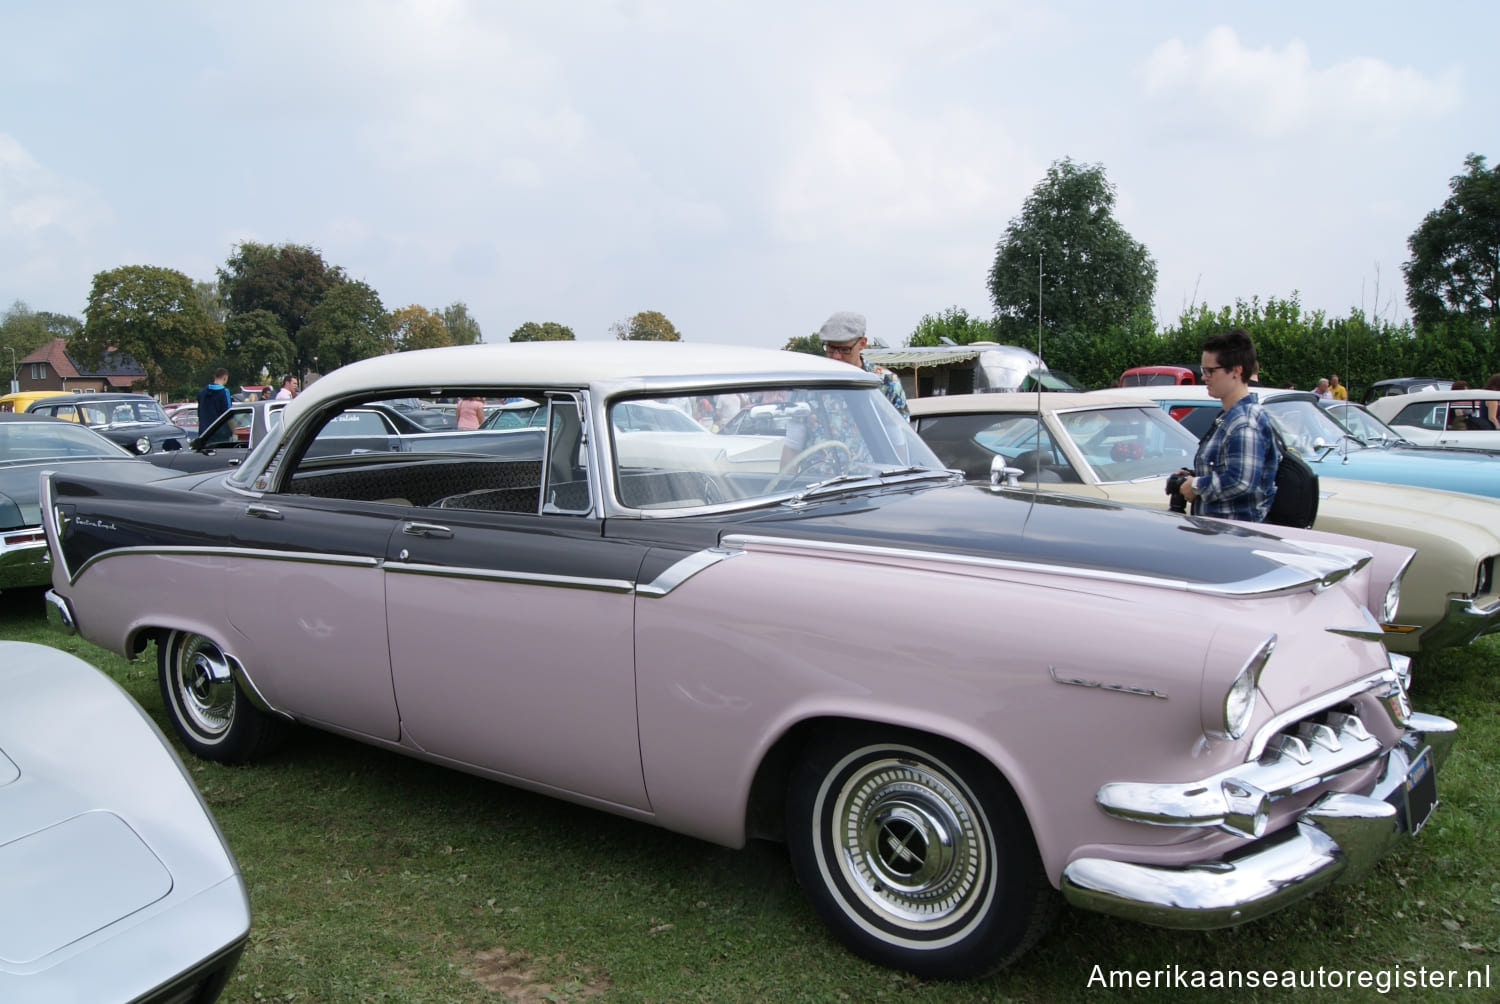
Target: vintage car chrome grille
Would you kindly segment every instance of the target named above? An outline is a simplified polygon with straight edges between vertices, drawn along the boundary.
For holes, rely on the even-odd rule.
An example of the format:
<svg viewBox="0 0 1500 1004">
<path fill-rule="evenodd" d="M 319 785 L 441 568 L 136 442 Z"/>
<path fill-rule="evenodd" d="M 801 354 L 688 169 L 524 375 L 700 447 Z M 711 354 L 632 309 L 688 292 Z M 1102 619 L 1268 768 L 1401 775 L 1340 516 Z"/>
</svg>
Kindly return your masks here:
<svg viewBox="0 0 1500 1004">
<path fill-rule="evenodd" d="M 1248 760 L 1208 777 L 1187 782 L 1112 782 L 1100 787 L 1095 800 L 1111 816 L 1150 825 L 1189 827 L 1215 826 L 1237 835 L 1257 837 L 1264 832 L 1274 802 L 1321 785 L 1377 759 L 1384 752 L 1382 742 L 1370 732 L 1355 703 L 1363 695 L 1379 701 L 1378 711 L 1363 703 L 1363 714 L 1383 712 L 1397 727 L 1404 727 L 1411 718 L 1411 709 L 1394 666 L 1320 697 L 1318 706 L 1302 705 L 1268 721 L 1253 738 Z"/>
</svg>

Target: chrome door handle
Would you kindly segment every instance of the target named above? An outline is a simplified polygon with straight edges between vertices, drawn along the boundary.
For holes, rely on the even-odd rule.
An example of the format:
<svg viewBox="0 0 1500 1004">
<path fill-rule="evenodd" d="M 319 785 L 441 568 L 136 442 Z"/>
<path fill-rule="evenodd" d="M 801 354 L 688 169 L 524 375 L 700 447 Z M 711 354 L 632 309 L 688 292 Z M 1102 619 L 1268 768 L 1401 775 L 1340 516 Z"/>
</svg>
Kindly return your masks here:
<svg viewBox="0 0 1500 1004">
<path fill-rule="evenodd" d="M 281 512 L 273 507 L 261 504 L 249 504 L 246 509 L 245 514 L 252 517 L 271 520 L 280 520 L 284 518 Z"/>
<path fill-rule="evenodd" d="M 435 538 L 448 539 L 454 537 L 451 528 L 435 524 L 416 522 L 408 522 L 403 525 L 402 531 L 404 534 L 429 538 Z"/>
</svg>

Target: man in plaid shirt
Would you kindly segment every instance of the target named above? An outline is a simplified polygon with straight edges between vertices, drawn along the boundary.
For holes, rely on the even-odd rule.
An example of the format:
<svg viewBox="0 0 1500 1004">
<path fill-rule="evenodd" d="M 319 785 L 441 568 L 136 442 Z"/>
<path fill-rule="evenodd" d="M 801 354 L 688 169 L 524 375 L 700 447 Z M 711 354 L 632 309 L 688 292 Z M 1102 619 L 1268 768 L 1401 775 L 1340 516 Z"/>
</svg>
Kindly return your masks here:
<svg viewBox="0 0 1500 1004">
<path fill-rule="evenodd" d="M 1267 518 L 1276 492 L 1275 479 L 1281 456 L 1270 422 L 1247 382 L 1258 370 L 1258 361 L 1251 337 L 1244 329 L 1236 328 L 1207 338 L 1202 346 L 1201 369 L 1209 395 L 1221 400 L 1222 412 L 1200 444 L 1191 477 L 1185 479 L 1180 490 L 1196 515 L 1260 522 Z"/>
</svg>

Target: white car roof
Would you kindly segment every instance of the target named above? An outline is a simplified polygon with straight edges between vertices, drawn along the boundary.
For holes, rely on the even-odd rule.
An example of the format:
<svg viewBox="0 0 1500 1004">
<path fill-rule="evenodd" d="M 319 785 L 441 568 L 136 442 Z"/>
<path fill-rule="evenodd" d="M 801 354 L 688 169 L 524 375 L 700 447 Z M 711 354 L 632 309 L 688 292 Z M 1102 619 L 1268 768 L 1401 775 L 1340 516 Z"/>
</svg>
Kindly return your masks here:
<svg viewBox="0 0 1500 1004">
<path fill-rule="evenodd" d="M 1435 402 L 1500 400 L 1500 391 L 1472 390 L 1431 390 L 1398 395 L 1389 395 L 1368 403 L 1367 407 L 1378 413 L 1389 411 L 1393 414 L 1409 405 Z"/>
<path fill-rule="evenodd" d="M 311 383 L 302 394 L 287 404 L 288 420 L 331 399 L 353 393 L 491 385 L 592 388 L 605 393 L 676 386 L 776 383 L 790 381 L 876 385 L 880 378 L 842 362 L 808 354 L 760 348 L 661 342 L 553 342 L 457 346 L 395 353 L 356 362 L 340 368 Z"/>
</svg>

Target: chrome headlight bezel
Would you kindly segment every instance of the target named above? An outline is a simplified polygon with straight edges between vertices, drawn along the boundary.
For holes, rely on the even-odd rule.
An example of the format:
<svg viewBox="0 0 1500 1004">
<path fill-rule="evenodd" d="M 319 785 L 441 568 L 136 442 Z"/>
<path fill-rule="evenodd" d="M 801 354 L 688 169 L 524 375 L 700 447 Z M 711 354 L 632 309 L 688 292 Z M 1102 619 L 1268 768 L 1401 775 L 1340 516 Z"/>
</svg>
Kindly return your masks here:
<svg viewBox="0 0 1500 1004">
<path fill-rule="evenodd" d="M 1405 571 L 1404 567 L 1401 573 L 1395 576 L 1388 585 L 1381 604 L 1380 617 L 1382 624 L 1392 624 L 1397 623 L 1397 616 L 1401 595 L 1401 585 Z"/>
<path fill-rule="evenodd" d="M 141 436 L 134 443 L 135 452 L 139 455 L 144 455 L 151 452 L 152 444 L 149 437 Z"/>
<path fill-rule="evenodd" d="M 1219 739 L 1236 740 L 1245 735 L 1253 719 L 1257 701 L 1259 678 L 1276 645 L 1277 636 L 1271 633 L 1260 643 L 1238 671 L 1212 714 L 1205 709 L 1204 733 Z"/>
</svg>

